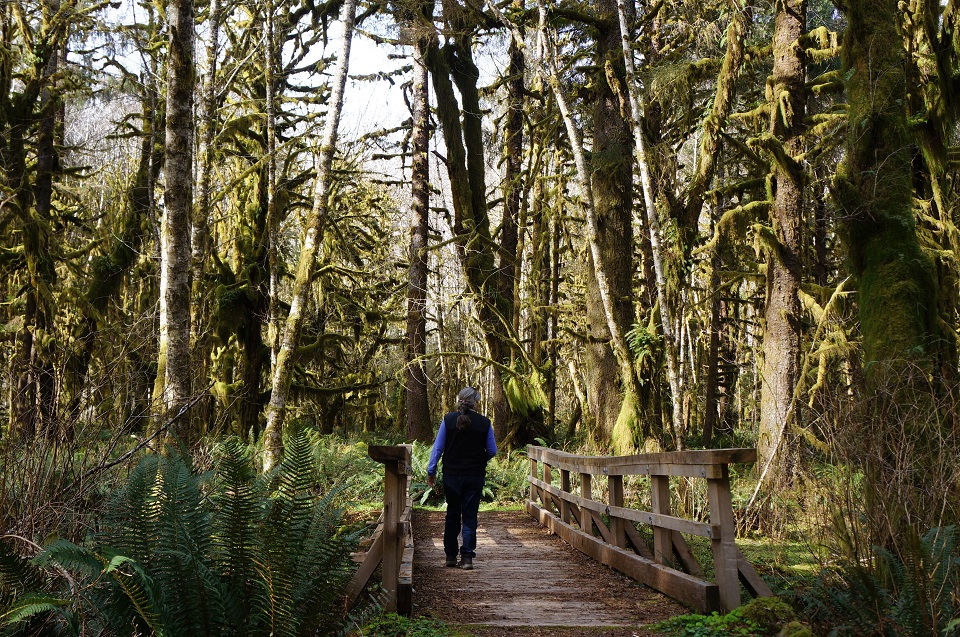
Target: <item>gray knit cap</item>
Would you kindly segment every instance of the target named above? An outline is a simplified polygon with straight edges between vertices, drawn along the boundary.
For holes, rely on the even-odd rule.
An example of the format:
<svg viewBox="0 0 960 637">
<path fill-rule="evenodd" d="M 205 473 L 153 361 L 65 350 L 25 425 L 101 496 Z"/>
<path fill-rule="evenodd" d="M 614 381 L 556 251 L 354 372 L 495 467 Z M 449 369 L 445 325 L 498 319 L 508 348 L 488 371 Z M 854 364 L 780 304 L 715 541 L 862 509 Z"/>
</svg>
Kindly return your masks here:
<svg viewBox="0 0 960 637">
<path fill-rule="evenodd" d="M 473 409 L 478 401 L 480 400 L 480 395 L 478 391 L 471 387 L 465 387 L 458 393 L 458 406 L 464 406 L 468 408 Z"/>
</svg>

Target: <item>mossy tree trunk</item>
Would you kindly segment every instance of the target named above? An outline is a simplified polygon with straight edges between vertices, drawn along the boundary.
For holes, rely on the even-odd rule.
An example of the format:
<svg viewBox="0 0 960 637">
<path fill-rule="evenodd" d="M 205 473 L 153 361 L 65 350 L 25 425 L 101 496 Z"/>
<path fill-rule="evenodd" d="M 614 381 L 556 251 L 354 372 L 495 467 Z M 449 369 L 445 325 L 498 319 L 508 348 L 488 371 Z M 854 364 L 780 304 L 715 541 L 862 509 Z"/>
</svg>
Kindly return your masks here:
<svg viewBox="0 0 960 637">
<path fill-rule="evenodd" d="M 649 431 L 618 430 L 617 423 L 621 412 L 624 388 L 630 385 L 621 376 L 622 370 L 616 355 L 596 274 L 598 267 L 605 267 L 613 311 L 613 318 L 622 334 L 626 334 L 636 321 L 633 290 L 633 177 L 632 164 L 633 138 L 629 121 L 624 117 L 622 104 L 616 93 L 623 94 L 624 69 L 616 0 L 603 0 L 595 5 L 597 16 L 594 76 L 590 84 L 593 90 L 589 100 L 593 105 L 593 151 L 590 157 L 590 173 L 596 210 L 597 244 L 602 254 L 599 265 L 590 253 L 587 270 L 586 312 L 588 327 L 588 340 L 584 348 L 587 373 L 585 386 L 588 420 L 591 424 L 591 437 L 598 448 L 628 449 L 642 443 Z M 607 63 L 611 63 L 615 74 L 608 78 Z"/>
<path fill-rule="evenodd" d="M 918 199 L 929 203 L 929 213 L 923 226 L 930 238 L 942 248 L 933 255 L 937 280 L 940 320 L 947 326 L 937 343 L 936 362 L 938 375 L 946 388 L 955 388 L 959 378 L 957 362 L 960 342 L 960 319 L 956 310 L 960 300 L 960 269 L 953 255 L 960 253 L 960 208 L 957 204 L 956 179 L 951 168 L 950 153 L 960 109 L 960 49 L 956 44 L 960 35 L 960 8 L 955 0 L 945 3 L 928 0 L 914 0 L 903 4 L 903 35 L 907 50 L 907 109 L 921 154 L 914 162 Z M 955 427 L 960 431 L 960 416 L 954 416 Z"/>
<path fill-rule="evenodd" d="M 616 361 L 620 368 L 620 381 L 623 385 L 624 395 L 614 429 L 624 433 L 603 445 L 613 447 L 616 452 L 628 452 L 635 448 L 638 439 L 637 428 L 643 424 L 639 422 L 637 407 L 639 385 L 633 357 L 629 349 L 624 332 L 617 319 L 617 304 L 623 300 L 614 298 L 610 284 L 611 271 L 605 260 L 605 252 L 599 241 L 599 225 L 596 210 L 596 198 L 593 191 L 593 182 L 582 135 L 566 94 L 562 87 L 556 49 L 547 26 L 548 16 L 546 4 L 541 0 L 537 2 L 539 19 L 538 24 L 539 49 L 542 55 L 538 62 L 538 71 L 543 82 L 549 86 L 556 100 L 573 155 L 577 179 L 584 201 L 586 241 L 596 280 L 595 287 L 604 311 L 606 325 Z M 594 25 L 600 30 L 610 22 L 600 23 L 593 19 Z M 613 83 L 620 91 L 620 81 L 614 78 Z"/>
<path fill-rule="evenodd" d="M 39 435 L 50 436 L 56 433 L 56 402 L 53 353 L 56 340 L 54 331 L 56 310 L 53 294 L 57 278 L 55 245 L 51 243 L 53 180 L 60 167 L 56 144 L 58 117 L 61 111 L 60 88 L 57 84 L 58 70 L 68 36 L 72 5 L 64 7 L 56 0 L 40 2 L 40 18 L 36 21 L 17 19 L 27 8 L 4 6 L 3 49 L 27 51 L 31 55 L 18 62 L 15 56 L 6 55 L 0 63 L 0 169 L 2 173 L 2 210 L 20 244 L 16 249 L 23 306 L 22 321 L 15 339 L 15 350 L 11 365 L 9 424 L 11 432 L 26 439 Z"/>
<path fill-rule="evenodd" d="M 863 341 L 865 376 L 869 387 L 878 388 L 918 367 L 923 373 L 930 370 L 935 337 L 937 300 L 932 264 L 919 245 L 913 208 L 912 164 L 914 143 L 907 120 L 905 54 L 898 28 L 898 0 L 848 0 L 841 5 L 849 22 L 844 42 L 844 60 L 849 105 L 847 155 L 838 169 L 834 184 L 836 197 L 842 208 L 850 269 L 858 279 L 859 318 Z"/>
<path fill-rule="evenodd" d="M 170 0 L 167 9 L 168 29 L 166 122 L 164 175 L 165 179 L 164 206 L 161 228 L 160 330 L 158 362 L 158 375 L 154 398 L 158 403 L 158 414 L 163 421 L 176 418 L 171 429 L 183 440 L 189 440 L 189 417 L 181 413 L 191 397 L 190 343 L 191 327 L 191 230 L 193 191 L 193 147 L 194 133 L 193 102 L 195 73 L 194 54 L 195 30 L 193 0 Z"/>
<path fill-rule="evenodd" d="M 802 329 L 799 292 L 802 279 L 804 207 L 804 170 L 797 160 L 803 150 L 803 124 L 806 98 L 804 49 L 800 39 L 806 30 L 806 0 L 783 0 L 777 3 L 773 41 L 774 62 L 770 101 L 770 137 L 772 173 L 770 177 L 774 199 L 769 212 L 774 242 L 766 248 L 766 300 L 764 312 L 763 359 L 761 370 L 761 412 L 758 441 L 758 464 L 767 480 L 774 481 L 789 464 L 791 448 L 782 442 L 791 425 L 797 423 L 794 395 L 799 376 Z"/>
<path fill-rule="evenodd" d="M 296 353 L 307 308 L 310 286 L 316 267 L 317 253 L 320 247 L 328 214 L 332 177 L 332 166 L 337 144 L 356 13 L 356 0 L 346 0 L 340 9 L 344 32 L 338 56 L 338 64 L 333 83 L 320 151 L 320 158 L 316 176 L 313 205 L 305 224 L 305 232 L 293 285 L 293 296 L 283 330 L 272 376 L 270 399 L 267 408 L 267 421 L 264 433 L 264 449 L 263 464 L 264 470 L 270 470 L 279 460 L 283 452 L 283 428 L 285 420 L 287 398 L 293 375 Z"/>
<path fill-rule="evenodd" d="M 512 332 L 514 305 L 513 297 L 505 295 L 501 288 L 501 273 L 513 276 L 513 254 L 502 268 L 498 261 L 503 259 L 503 252 L 492 236 L 486 198 L 486 176 L 481 104 L 477 83 L 480 74 L 473 60 L 471 32 L 476 28 L 478 15 L 453 0 L 443 3 L 444 18 L 452 27 L 446 43 L 441 49 L 437 33 L 433 34 L 427 58 L 436 95 L 437 109 L 447 151 L 446 164 L 451 187 L 455 218 L 453 228 L 459 257 L 470 292 L 476 299 L 479 319 L 489 357 L 494 367 L 491 403 L 497 438 L 511 445 L 522 445 L 530 441 L 528 435 L 516 429 L 521 424 L 508 402 L 504 387 L 508 375 L 516 372 L 509 367 L 517 351 Z M 532 419 L 542 420 L 542 415 L 535 410 Z M 462 109 L 454 90 L 454 83 L 462 101 Z"/>
<path fill-rule="evenodd" d="M 195 386 L 199 388 L 207 385 L 210 372 L 213 341 L 211 329 L 199 327 L 206 323 L 213 309 L 213 299 L 207 279 L 209 256 L 212 250 L 210 227 L 212 223 L 211 210 L 216 132 L 219 119 L 217 114 L 218 92 L 218 56 L 220 49 L 220 31 L 222 16 L 222 0 L 210 0 L 207 26 L 209 39 L 205 53 L 206 72 L 203 81 L 199 110 L 197 195 L 193 213 L 192 242 L 192 281 L 193 315 L 192 324 L 197 326 L 192 354 Z M 192 420 L 198 424 L 199 431 L 206 431 L 214 421 L 216 401 L 212 394 L 208 394 L 195 406 Z"/>
<path fill-rule="evenodd" d="M 423 358 L 426 353 L 426 307 L 428 282 L 429 190 L 429 79 L 425 58 L 430 41 L 424 30 L 432 28 L 433 2 L 421 6 L 424 15 L 413 15 L 409 20 L 415 37 L 413 67 L 411 152 L 412 156 L 411 193 L 412 202 L 409 241 L 406 372 L 406 430 L 408 439 L 429 442 L 433 436 L 433 428 L 430 419 L 427 376 Z"/>
</svg>

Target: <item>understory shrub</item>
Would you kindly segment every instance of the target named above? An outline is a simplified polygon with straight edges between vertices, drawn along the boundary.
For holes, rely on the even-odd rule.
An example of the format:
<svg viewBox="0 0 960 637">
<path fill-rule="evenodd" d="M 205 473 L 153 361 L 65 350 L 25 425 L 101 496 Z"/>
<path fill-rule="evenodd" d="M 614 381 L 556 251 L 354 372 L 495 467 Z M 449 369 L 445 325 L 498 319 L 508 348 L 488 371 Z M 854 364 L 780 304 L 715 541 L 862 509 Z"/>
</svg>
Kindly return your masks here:
<svg viewBox="0 0 960 637">
<path fill-rule="evenodd" d="M 832 635 L 856 637 L 912 637 L 929 636 L 952 637 L 960 634 L 960 556 L 957 527 L 933 528 L 921 537 L 915 534 L 905 539 L 899 548 L 903 558 L 888 549 L 875 547 L 875 559 L 868 565 L 852 564 L 834 571 L 823 571 L 815 585 L 799 600 L 806 605 L 805 613 L 813 623 Z"/>
<path fill-rule="evenodd" d="M 350 633 L 351 637 L 452 637 L 457 634 L 446 624 L 438 620 L 423 618 L 410 618 L 391 613 L 376 618 Z"/>
<path fill-rule="evenodd" d="M 215 471 L 201 474 L 193 469 L 189 458 L 174 453 L 147 456 L 137 464 L 125 485 L 113 495 L 104 518 L 93 521 L 94 531 L 81 544 L 52 539 L 34 559 L 26 560 L 6 545 L 0 546 L 0 633 L 7 635 L 57 634 L 264 636 L 330 635 L 343 633 L 354 622 L 344 617 L 344 590 L 354 570 L 350 556 L 358 537 L 342 531 L 342 510 L 332 506 L 333 492 L 320 495 L 317 484 L 318 465 L 306 436 L 301 432 L 288 439 L 284 459 L 273 472 L 258 475 L 246 447 L 236 439 L 222 444 Z"/>
<path fill-rule="evenodd" d="M 672 637 L 763 637 L 781 635 L 796 637 L 807 637 L 812 633 L 796 621 L 796 614 L 792 607 L 779 598 L 757 598 L 725 615 L 714 612 L 710 615 L 691 614 L 674 617 L 654 625 L 652 628 Z"/>
</svg>

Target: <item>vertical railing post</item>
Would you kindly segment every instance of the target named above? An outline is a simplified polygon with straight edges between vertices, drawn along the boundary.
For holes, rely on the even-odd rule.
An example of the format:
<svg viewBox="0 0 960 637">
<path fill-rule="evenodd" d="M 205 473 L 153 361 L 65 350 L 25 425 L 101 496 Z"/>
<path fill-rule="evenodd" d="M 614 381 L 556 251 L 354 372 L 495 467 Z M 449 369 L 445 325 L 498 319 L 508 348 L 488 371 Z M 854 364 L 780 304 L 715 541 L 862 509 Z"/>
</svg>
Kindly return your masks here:
<svg viewBox="0 0 960 637">
<path fill-rule="evenodd" d="M 369 446 L 368 455 L 376 461 L 383 464 L 385 469 L 384 486 L 383 526 L 381 535 L 382 543 L 382 564 L 381 569 L 383 590 L 387 598 L 385 606 L 387 612 L 397 612 L 399 577 L 404 541 L 401 517 L 406 505 L 406 478 L 411 451 L 410 446 Z"/>
<path fill-rule="evenodd" d="M 398 587 L 398 575 L 400 560 L 400 543 L 399 522 L 402 505 L 398 497 L 399 491 L 400 475 L 398 469 L 398 462 L 385 462 L 384 505 L 384 550 L 382 574 L 383 590 L 388 596 L 386 607 L 386 612 L 396 612 L 396 594 Z"/>
<path fill-rule="evenodd" d="M 736 527 L 733 515 L 728 465 L 721 465 L 721 477 L 708 479 L 708 493 L 711 523 L 720 527 L 720 537 L 712 538 L 712 549 L 715 565 L 715 574 L 720 594 L 720 599 L 723 609 L 729 611 L 740 606 L 740 592 L 737 561 L 738 555 L 735 539 Z"/>
<path fill-rule="evenodd" d="M 624 503 L 624 498 L 623 475 L 610 475 L 608 484 L 609 492 L 609 500 L 611 506 L 623 507 Z M 616 546 L 622 548 L 626 548 L 626 541 L 624 525 L 624 519 L 611 515 L 610 518 L 610 529 Z"/>
<path fill-rule="evenodd" d="M 570 478 L 570 474 L 569 470 L 561 469 L 560 474 L 560 487 L 563 492 L 570 493 L 571 489 Z M 565 499 L 561 498 L 560 503 L 560 518 L 564 523 L 569 524 L 570 522 L 570 503 Z"/>
<path fill-rule="evenodd" d="M 538 460 L 534 457 L 529 457 L 530 469 L 530 477 L 535 479 L 538 478 Z M 531 480 L 530 487 L 530 501 L 536 504 L 537 500 L 537 488 Z"/>
<path fill-rule="evenodd" d="M 413 563 L 412 504 L 409 496 L 412 469 L 411 465 L 412 455 L 412 445 L 399 445 L 403 451 L 403 459 L 397 462 L 398 479 L 397 483 L 396 498 L 400 520 L 397 527 L 396 553 L 397 557 L 396 612 L 409 617 L 412 613 Z"/>
<path fill-rule="evenodd" d="M 658 514 L 671 515 L 669 477 L 665 475 L 651 475 L 651 491 L 652 511 Z M 654 559 L 661 564 L 671 564 L 673 560 L 672 530 L 653 525 L 654 543 Z"/>
<path fill-rule="evenodd" d="M 592 500 L 592 475 L 583 471 L 580 475 L 580 489 L 581 497 L 587 500 Z M 593 521 L 592 512 L 585 507 L 581 507 L 581 530 L 593 536 Z"/>
<path fill-rule="evenodd" d="M 546 459 L 542 459 L 543 477 L 543 482 L 547 485 L 552 485 L 552 469 L 551 465 L 547 463 Z M 545 509 L 551 512 L 551 504 L 553 500 L 552 494 L 549 494 L 545 489 L 542 495 L 542 501 Z"/>
</svg>

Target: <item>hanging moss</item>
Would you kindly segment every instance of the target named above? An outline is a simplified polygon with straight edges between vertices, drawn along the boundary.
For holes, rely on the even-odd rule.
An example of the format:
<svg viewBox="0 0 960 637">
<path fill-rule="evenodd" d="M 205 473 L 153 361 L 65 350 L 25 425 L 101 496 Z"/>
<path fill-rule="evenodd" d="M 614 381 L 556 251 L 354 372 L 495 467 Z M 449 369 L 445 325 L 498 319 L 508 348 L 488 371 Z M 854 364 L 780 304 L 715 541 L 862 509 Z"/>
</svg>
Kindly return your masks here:
<svg viewBox="0 0 960 637">
<path fill-rule="evenodd" d="M 907 120 L 904 54 L 897 28 L 898 6 L 896 0 L 851 0 L 846 7 L 849 24 L 844 44 L 844 67 L 849 101 L 847 158 L 837 171 L 833 193 L 845 212 L 844 231 L 851 271 L 859 277 L 859 308 L 868 381 L 878 381 L 874 372 L 898 361 L 930 366 L 929 348 L 936 334 L 936 294 L 932 262 L 918 244 L 913 208 L 912 159 L 913 144 Z"/>
</svg>

